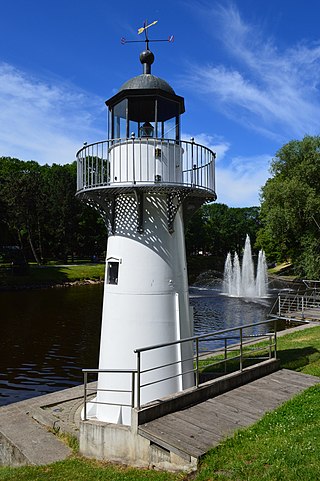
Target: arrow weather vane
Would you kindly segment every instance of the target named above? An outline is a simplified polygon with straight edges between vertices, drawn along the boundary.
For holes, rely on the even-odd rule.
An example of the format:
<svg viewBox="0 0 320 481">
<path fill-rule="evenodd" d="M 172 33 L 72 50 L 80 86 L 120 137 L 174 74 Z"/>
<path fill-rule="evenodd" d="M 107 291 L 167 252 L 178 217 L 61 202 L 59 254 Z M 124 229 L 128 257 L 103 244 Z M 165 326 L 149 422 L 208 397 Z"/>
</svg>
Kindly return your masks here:
<svg viewBox="0 0 320 481">
<path fill-rule="evenodd" d="M 159 22 L 156 20 L 149 24 L 147 24 L 147 20 L 145 20 L 143 27 L 139 28 L 138 30 L 138 34 L 145 33 L 145 39 L 143 40 L 126 40 L 123 36 L 121 39 L 121 44 L 130 43 L 136 43 L 145 42 L 146 44 L 146 50 L 149 50 L 149 42 L 172 42 L 174 41 L 174 37 L 175 36 L 171 35 L 166 39 L 154 39 L 150 40 L 148 36 L 148 29 L 152 26 Z"/>
</svg>

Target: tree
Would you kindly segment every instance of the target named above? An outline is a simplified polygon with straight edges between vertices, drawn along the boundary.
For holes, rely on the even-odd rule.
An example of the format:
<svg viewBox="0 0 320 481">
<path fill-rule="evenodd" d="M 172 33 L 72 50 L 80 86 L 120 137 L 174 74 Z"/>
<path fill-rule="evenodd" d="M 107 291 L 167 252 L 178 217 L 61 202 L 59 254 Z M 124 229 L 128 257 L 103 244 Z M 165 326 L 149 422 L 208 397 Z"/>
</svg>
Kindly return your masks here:
<svg viewBox="0 0 320 481">
<path fill-rule="evenodd" d="M 297 273 L 303 276 L 314 278 L 320 278 L 320 137 L 305 136 L 301 141 L 294 140 L 286 144 L 277 152 L 275 157 L 272 161 L 270 170 L 273 177 L 268 180 L 262 189 L 261 198 L 262 202 L 261 209 L 261 218 L 264 225 L 259 232 L 257 242 L 266 252 L 269 260 L 291 260 L 295 265 Z"/>
<path fill-rule="evenodd" d="M 33 259 L 39 264 L 48 259 L 52 258 L 66 262 L 69 256 L 80 255 L 86 257 L 100 254 L 105 250 L 106 230 L 98 214 L 76 198 L 76 163 L 63 165 L 41 166 L 36 162 L 32 161 L 27 162 L 8 157 L 0 157 L 0 245 L 15 245 L 20 247 L 26 259 Z"/>
<path fill-rule="evenodd" d="M 187 250 L 188 253 L 195 253 L 201 250 L 209 253 L 213 255 L 225 257 L 229 251 L 235 251 L 240 252 L 244 246 L 246 235 L 249 234 L 253 246 L 256 239 L 257 230 L 260 226 L 259 215 L 260 207 L 235 208 L 231 208 L 224 204 L 212 203 L 203 206 L 192 218 L 187 228 L 186 240 Z"/>
</svg>

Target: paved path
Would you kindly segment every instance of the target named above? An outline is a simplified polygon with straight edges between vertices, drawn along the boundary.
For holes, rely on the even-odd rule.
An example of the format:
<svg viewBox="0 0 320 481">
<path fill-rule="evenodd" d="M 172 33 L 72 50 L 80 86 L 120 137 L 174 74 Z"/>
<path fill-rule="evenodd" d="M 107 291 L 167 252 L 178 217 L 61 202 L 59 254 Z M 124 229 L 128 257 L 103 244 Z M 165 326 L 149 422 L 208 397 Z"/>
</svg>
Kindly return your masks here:
<svg viewBox="0 0 320 481">
<path fill-rule="evenodd" d="M 46 464 L 64 459 L 70 455 L 72 451 L 52 432 L 67 432 L 78 437 L 80 420 L 80 411 L 83 404 L 83 386 L 76 387 L 11 404 L 0 408 L 0 464 L 14 465 L 29 464 Z"/>
<path fill-rule="evenodd" d="M 259 420 L 266 412 L 274 409 L 300 392 L 309 387 L 319 383 L 319 378 L 283 369 L 250 383 L 191 407 L 144 424 L 139 427 L 139 434 L 161 446 L 183 457 L 187 456 L 200 457 L 213 447 L 220 443 L 223 439 L 232 434 L 239 428 L 248 426 Z"/>
</svg>

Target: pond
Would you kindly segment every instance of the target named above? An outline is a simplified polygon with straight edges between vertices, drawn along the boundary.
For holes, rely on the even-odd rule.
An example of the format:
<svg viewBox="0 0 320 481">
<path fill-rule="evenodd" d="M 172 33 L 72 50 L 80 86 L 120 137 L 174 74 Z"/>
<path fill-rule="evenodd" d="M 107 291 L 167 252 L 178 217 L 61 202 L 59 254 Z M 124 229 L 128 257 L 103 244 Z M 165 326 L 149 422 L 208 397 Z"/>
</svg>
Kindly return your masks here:
<svg viewBox="0 0 320 481">
<path fill-rule="evenodd" d="M 0 292 L 0 321 L 2 334 L 0 340 L 0 406 L 25 399 L 81 384 L 83 380 L 81 368 L 98 368 L 99 345 L 103 289 L 103 284 L 43 289 L 33 289 L 21 291 Z M 272 298 L 262 299 L 256 302 L 221 295 L 221 285 L 217 283 L 210 287 L 206 286 L 190 288 L 190 302 L 194 309 L 194 326 L 195 334 L 199 334 L 254 322 L 266 319 L 272 302 Z"/>
</svg>

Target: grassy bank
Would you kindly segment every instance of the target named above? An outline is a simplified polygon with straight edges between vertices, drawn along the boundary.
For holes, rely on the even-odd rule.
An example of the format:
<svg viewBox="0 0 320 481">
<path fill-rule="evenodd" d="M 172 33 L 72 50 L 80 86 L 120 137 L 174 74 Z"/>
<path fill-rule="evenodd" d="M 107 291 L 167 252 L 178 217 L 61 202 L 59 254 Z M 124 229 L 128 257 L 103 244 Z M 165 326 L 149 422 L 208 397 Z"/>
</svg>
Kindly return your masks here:
<svg viewBox="0 0 320 481">
<path fill-rule="evenodd" d="M 7 481 L 132 481 L 146 480 L 165 481 L 250 481 L 318 481 L 320 477 L 320 435 L 320 384 L 297 396 L 276 410 L 264 416 L 263 419 L 250 428 L 240 431 L 205 456 L 197 473 L 191 475 L 131 469 L 84 459 L 75 455 L 66 461 L 42 467 L 0 468 L 0 480 Z M 278 338 L 278 353 L 282 366 L 305 373 L 320 376 L 320 326 L 295 332 Z"/>
<path fill-rule="evenodd" d="M 66 284 L 88 280 L 96 281 L 97 280 L 104 280 L 105 264 L 81 263 L 75 265 L 71 264 L 65 265 L 49 265 L 39 266 L 31 264 L 26 271 L 10 268 L 10 266 L 0 266 L 0 289 L 11 289 L 35 287 L 41 287 Z M 188 264 L 189 282 L 194 282 L 198 275 L 208 270 L 223 270 L 223 264 L 222 259 L 211 256 L 208 257 L 200 256 L 188 258 Z"/>
<path fill-rule="evenodd" d="M 77 282 L 104 280 L 105 264 L 85 264 L 73 265 L 53 265 L 43 266 L 31 265 L 26 272 L 18 273 L 8 268 L 0 268 L 0 288 L 7 288 L 12 289 L 34 287 L 42 287 L 56 285 L 69 284 Z"/>
</svg>

